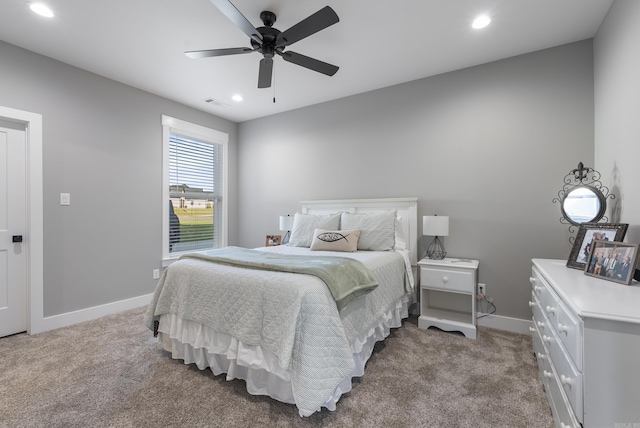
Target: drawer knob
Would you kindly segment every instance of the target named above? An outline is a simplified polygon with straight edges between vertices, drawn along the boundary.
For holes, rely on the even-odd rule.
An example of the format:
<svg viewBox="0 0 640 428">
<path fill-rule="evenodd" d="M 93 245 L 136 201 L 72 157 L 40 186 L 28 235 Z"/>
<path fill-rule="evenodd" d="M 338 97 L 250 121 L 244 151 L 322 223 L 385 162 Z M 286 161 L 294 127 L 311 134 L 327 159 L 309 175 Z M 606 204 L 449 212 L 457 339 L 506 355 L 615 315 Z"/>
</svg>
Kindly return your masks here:
<svg viewBox="0 0 640 428">
<path fill-rule="evenodd" d="M 449 283 L 448 282 L 448 277 L 444 276 L 443 278 L 442 276 L 442 282 L 445 284 Z"/>
<path fill-rule="evenodd" d="M 566 424 L 565 424 L 562 422 L 560 422 L 560 428 L 570 428 L 570 425 Z"/>
<path fill-rule="evenodd" d="M 529 327 L 529 331 L 532 333 L 535 332 L 535 328 L 533 327 Z"/>
<path fill-rule="evenodd" d="M 537 324 L 538 327 L 542 329 L 544 329 L 545 325 L 543 322 L 538 321 Z"/>
<path fill-rule="evenodd" d="M 564 385 L 572 386 L 574 382 L 572 378 L 561 375 L 560 378 L 560 382 Z"/>
<path fill-rule="evenodd" d="M 549 314 L 554 314 L 555 316 L 556 309 L 555 307 L 547 306 L 546 307 L 546 312 Z"/>
<path fill-rule="evenodd" d="M 547 343 L 551 343 L 552 338 L 549 336 L 543 335 L 542 337 L 543 341 Z"/>
<path fill-rule="evenodd" d="M 552 378 L 553 376 L 552 372 L 549 372 L 545 370 L 543 370 L 543 376 L 546 378 Z"/>
<path fill-rule="evenodd" d="M 529 280 L 531 284 L 534 284 L 536 281 L 537 280 L 533 277 L 530 277 Z"/>
<path fill-rule="evenodd" d="M 535 305 L 535 303 L 531 301 L 528 302 L 529 306 L 530 307 L 534 307 Z"/>
<path fill-rule="evenodd" d="M 533 287 L 534 291 L 537 293 L 538 293 L 543 290 L 543 287 L 539 286 L 537 286 L 537 285 Z"/>
<path fill-rule="evenodd" d="M 536 356 L 539 360 L 544 360 L 545 358 L 545 354 L 541 353 L 537 353 Z"/>
<path fill-rule="evenodd" d="M 558 323 L 558 331 L 562 333 L 568 334 L 569 328 L 569 326 L 568 325 L 564 325 L 560 323 Z"/>
</svg>

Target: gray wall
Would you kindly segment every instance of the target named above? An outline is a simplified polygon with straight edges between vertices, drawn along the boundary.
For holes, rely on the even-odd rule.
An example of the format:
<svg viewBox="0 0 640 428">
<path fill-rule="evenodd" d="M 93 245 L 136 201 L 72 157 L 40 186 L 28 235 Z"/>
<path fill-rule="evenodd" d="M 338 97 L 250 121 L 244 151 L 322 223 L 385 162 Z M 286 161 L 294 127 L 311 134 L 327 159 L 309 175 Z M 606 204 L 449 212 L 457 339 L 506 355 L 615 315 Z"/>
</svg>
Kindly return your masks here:
<svg viewBox="0 0 640 428">
<path fill-rule="evenodd" d="M 43 114 L 44 127 L 45 317 L 151 293 L 156 285 L 150 274 L 160 264 L 161 146 L 160 115 L 165 114 L 230 133 L 230 244 L 251 247 L 263 245 L 266 234 L 278 233 L 278 215 L 296 212 L 299 200 L 314 199 L 419 196 L 419 216 L 436 213 L 451 217 L 451 235 L 444 240 L 450 255 L 480 259 L 480 278 L 497 304 L 499 315 L 528 319 L 529 268 L 531 257 L 567 258 L 569 232 L 558 221 L 560 207 L 552 203 L 564 175 L 580 161 L 594 164 L 592 41 L 584 41 L 371 92 L 238 125 L 4 43 L 0 42 L 0 105 Z M 72 206 L 59 206 L 59 192 L 71 192 Z"/>
<path fill-rule="evenodd" d="M 570 250 L 568 229 L 559 223 L 560 209 L 552 201 L 561 186 L 563 177 L 581 161 L 593 166 L 594 117 L 592 40 L 588 40 L 432 77 L 240 124 L 238 153 L 239 215 L 238 245 L 252 247 L 264 245 L 265 235 L 278 233 L 278 215 L 296 212 L 300 200 L 415 196 L 419 198 L 419 216 L 437 214 L 450 216 L 450 236 L 443 241 L 450 256 L 475 258 L 480 261 L 479 277 L 496 303 L 498 315 L 526 319 L 532 315 L 528 306 L 531 257 L 567 259 Z M 423 238 L 423 248 L 431 238 Z"/>
<path fill-rule="evenodd" d="M 604 20 L 595 38 L 594 45 L 595 117 L 596 121 L 595 134 L 595 154 L 596 166 L 603 174 L 603 183 L 608 186 L 617 197 L 611 204 L 610 217 L 612 221 L 630 224 L 625 241 L 636 243 L 640 243 L 640 193 L 638 189 L 640 181 L 640 106 L 640 56 L 637 51 L 640 44 L 640 2 L 628 0 L 616 0 Z"/>
<path fill-rule="evenodd" d="M 0 105 L 41 114 L 43 118 L 44 221 L 44 316 L 50 316 L 139 296 L 153 292 L 157 281 L 152 279 L 152 270 L 160 268 L 161 252 L 161 219 L 162 165 L 161 115 L 165 114 L 230 133 L 230 194 L 236 195 L 236 160 L 237 124 L 213 116 L 13 46 L 0 41 Z M 230 200 L 230 243 L 236 240 L 236 216 L 237 202 L 233 196 Z M 71 206 L 59 206 L 60 192 L 71 192 Z"/>
</svg>

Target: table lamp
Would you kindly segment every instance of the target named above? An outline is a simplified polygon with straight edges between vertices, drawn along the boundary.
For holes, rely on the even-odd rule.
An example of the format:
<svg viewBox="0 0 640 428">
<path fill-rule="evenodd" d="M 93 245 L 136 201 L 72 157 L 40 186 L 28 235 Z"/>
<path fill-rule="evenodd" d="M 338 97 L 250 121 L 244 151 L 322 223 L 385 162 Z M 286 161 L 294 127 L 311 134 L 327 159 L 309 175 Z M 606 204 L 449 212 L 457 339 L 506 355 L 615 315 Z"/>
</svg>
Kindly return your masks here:
<svg viewBox="0 0 640 428">
<path fill-rule="evenodd" d="M 429 246 L 426 254 L 430 259 L 441 260 L 447 255 L 444 247 L 438 237 L 441 236 L 449 236 L 449 216 L 439 216 L 435 215 L 433 216 L 423 216 L 423 236 L 433 236 L 435 237 Z"/>
<path fill-rule="evenodd" d="M 284 244 L 288 243 L 290 236 L 290 232 L 292 228 L 293 224 L 293 221 L 294 217 L 289 215 L 280 215 L 279 218 L 279 229 L 282 231 L 286 231 L 286 233 L 282 242 L 282 244 Z"/>
</svg>

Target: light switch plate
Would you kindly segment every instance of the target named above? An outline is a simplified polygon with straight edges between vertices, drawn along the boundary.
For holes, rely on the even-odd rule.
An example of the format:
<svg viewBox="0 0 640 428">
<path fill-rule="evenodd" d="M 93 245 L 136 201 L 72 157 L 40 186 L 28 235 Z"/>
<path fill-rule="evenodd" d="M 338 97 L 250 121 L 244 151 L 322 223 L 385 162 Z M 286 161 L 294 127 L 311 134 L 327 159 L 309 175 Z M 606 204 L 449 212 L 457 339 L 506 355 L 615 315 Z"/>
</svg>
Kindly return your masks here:
<svg viewBox="0 0 640 428">
<path fill-rule="evenodd" d="M 60 193 L 60 205 L 70 205 L 70 193 Z"/>
</svg>

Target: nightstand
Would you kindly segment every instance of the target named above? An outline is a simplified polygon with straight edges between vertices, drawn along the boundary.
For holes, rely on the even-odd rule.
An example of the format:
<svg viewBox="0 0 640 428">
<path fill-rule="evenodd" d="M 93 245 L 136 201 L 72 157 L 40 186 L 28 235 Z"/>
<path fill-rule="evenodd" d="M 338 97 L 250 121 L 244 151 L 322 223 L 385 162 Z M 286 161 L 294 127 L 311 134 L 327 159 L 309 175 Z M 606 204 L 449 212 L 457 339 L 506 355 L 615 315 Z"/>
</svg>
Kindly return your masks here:
<svg viewBox="0 0 640 428">
<path fill-rule="evenodd" d="M 469 259 L 447 258 L 436 260 L 425 258 L 418 262 L 420 273 L 420 315 L 418 321 L 418 327 L 424 329 L 434 326 L 446 331 L 459 331 L 469 338 L 476 339 L 476 292 L 478 261 Z"/>
</svg>

